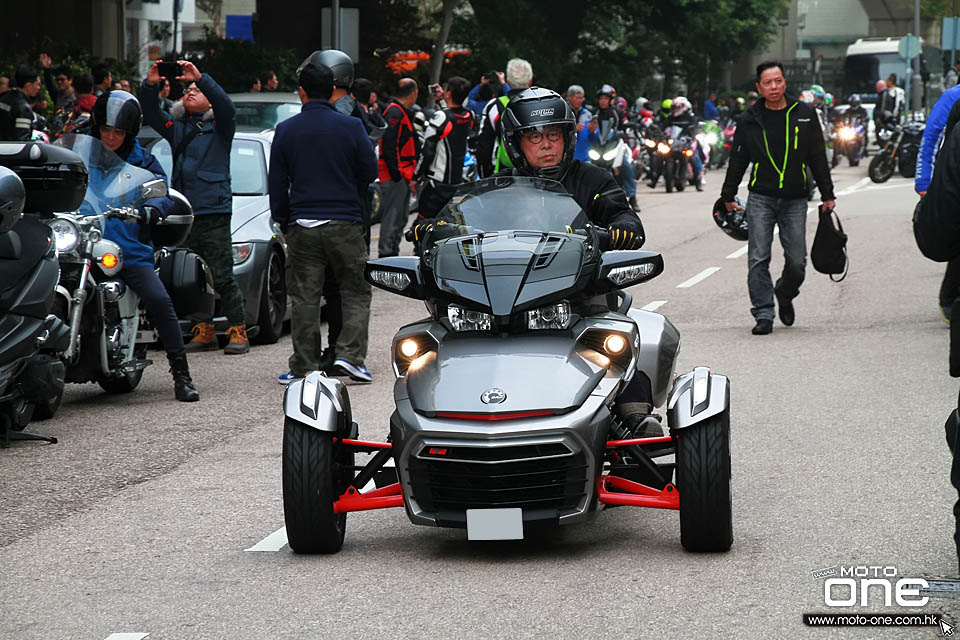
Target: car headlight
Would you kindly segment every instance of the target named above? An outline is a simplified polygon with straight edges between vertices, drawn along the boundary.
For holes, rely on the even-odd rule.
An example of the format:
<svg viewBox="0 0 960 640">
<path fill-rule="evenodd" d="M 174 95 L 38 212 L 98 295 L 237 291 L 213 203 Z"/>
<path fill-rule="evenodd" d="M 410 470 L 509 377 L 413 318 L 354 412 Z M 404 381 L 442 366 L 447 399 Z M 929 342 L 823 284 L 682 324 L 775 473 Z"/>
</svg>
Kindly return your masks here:
<svg viewBox="0 0 960 640">
<path fill-rule="evenodd" d="M 492 323 L 492 316 L 489 314 L 472 310 L 468 310 L 456 305 L 448 305 L 448 318 L 454 330 L 458 332 L 465 331 L 487 331 L 491 329 Z"/>
<path fill-rule="evenodd" d="M 406 273 L 380 270 L 374 270 L 370 272 L 370 279 L 374 282 L 381 285 L 401 292 L 411 285 L 411 279 Z"/>
<path fill-rule="evenodd" d="M 611 270 L 607 277 L 611 282 L 619 286 L 623 285 L 629 282 L 642 279 L 650 275 L 656 268 L 654 263 L 643 263 L 643 264 L 618 267 Z"/>
<path fill-rule="evenodd" d="M 244 263 L 249 259 L 253 252 L 253 243 L 234 243 L 232 246 L 233 265 L 236 266 Z"/>
<path fill-rule="evenodd" d="M 591 160 L 599 160 L 601 157 L 600 153 L 593 149 L 588 150 L 588 155 Z"/>
<path fill-rule="evenodd" d="M 668 144 L 660 142 L 657 146 L 657 148 L 658 152 L 665 155 L 670 153 L 670 147 Z"/>
<path fill-rule="evenodd" d="M 55 218 L 47 222 L 54 232 L 56 247 L 58 252 L 67 252 L 76 248 L 79 242 L 80 232 L 79 228 L 73 221 L 66 218 Z"/>
<path fill-rule="evenodd" d="M 606 161 L 611 161 L 616 157 L 618 149 L 615 148 L 608 151 L 603 154 L 603 159 Z"/>
<path fill-rule="evenodd" d="M 562 302 L 532 310 L 526 312 L 527 328 L 532 330 L 543 329 L 552 329 L 561 330 L 569 328 L 571 319 L 570 306 L 568 302 Z"/>
</svg>

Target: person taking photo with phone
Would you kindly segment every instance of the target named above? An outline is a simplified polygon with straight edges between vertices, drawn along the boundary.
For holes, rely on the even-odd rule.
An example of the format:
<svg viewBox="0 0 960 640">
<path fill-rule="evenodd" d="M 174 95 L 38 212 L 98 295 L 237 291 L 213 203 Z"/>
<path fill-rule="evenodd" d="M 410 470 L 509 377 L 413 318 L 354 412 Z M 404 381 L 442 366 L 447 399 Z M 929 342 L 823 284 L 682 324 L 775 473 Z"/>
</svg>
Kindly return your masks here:
<svg viewBox="0 0 960 640">
<path fill-rule="evenodd" d="M 245 322 L 245 301 L 233 274 L 231 231 L 232 197 L 230 174 L 230 152 L 236 125 L 234 104 L 221 87 L 206 73 L 201 74 L 192 62 L 177 61 L 179 75 L 175 79 L 187 85 L 184 97 L 167 112 L 161 110 L 159 99 L 161 82 L 160 61 L 151 67 L 142 85 L 140 97 L 145 121 L 167 140 L 172 150 L 173 163 L 171 185 L 187 197 L 194 209 L 195 217 L 186 245 L 204 259 L 211 268 L 215 288 L 220 297 L 228 326 L 226 332 L 229 340 L 223 352 L 227 354 L 243 354 L 249 351 Z M 212 317 L 199 321 L 193 328 L 193 339 L 185 346 L 188 352 L 220 349 Z"/>
</svg>

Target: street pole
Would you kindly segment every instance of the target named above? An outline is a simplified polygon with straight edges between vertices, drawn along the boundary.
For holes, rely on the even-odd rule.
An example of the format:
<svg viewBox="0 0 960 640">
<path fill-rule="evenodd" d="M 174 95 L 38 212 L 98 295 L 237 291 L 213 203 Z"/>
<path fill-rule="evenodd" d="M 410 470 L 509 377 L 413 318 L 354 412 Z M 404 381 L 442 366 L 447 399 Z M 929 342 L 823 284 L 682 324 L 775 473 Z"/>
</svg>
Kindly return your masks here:
<svg viewBox="0 0 960 640">
<path fill-rule="evenodd" d="M 332 0 L 331 5 L 331 35 L 330 40 L 332 49 L 340 49 L 340 5 L 339 0 Z"/>
<path fill-rule="evenodd" d="M 920 68 L 920 57 L 922 54 L 922 45 L 919 45 L 920 31 L 920 0 L 914 0 L 914 32 L 917 36 L 919 49 L 917 53 L 916 65 L 910 60 L 911 67 L 915 67 L 918 84 L 913 94 L 906 95 L 910 101 L 912 111 L 919 111 L 921 107 L 922 91 L 923 90 L 922 79 L 919 74 Z"/>
<path fill-rule="evenodd" d="M 174 53 L 177 53 L 177 40 L 178 18 L 178 0 L 172 0 L 173 14 L 173 21 L 172 44 L 172 49 Z"/>
<path fill-rule="evenodd" d="M 951 51 L 951 68 L 955 68 L 957 41 L 956 43 L 958 31 L 957 26 L 957 1 L 953 0 L 953 21 L 952 25 L 953 29 L 953 33 Z"/>
</svg>

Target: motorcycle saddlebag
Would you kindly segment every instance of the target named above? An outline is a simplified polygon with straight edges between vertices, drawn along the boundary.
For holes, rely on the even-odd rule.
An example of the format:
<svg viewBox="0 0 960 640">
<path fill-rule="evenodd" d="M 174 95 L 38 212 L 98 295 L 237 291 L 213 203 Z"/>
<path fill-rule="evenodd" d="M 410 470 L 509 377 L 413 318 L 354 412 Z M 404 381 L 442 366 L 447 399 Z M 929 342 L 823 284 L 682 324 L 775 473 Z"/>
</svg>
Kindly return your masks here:
<svg viewBox="0 0 960 640">
<path fill-rule="evenodd" d="M 185 248 L 178 248 L 165 251 L 159 263 L 158 274 L 171 298 L 176 312 L 179 318 L 192 321 L 207 320 L 213 315 L 215 303 L 215 294 L 212 273 L 208 266 L 200 256 Z"/>
<path fill-rule="evenodd" d="M 0 164 L 14 171 L 22 180 L 26 192 L 25 213 L 46 213 L 72 211 L 77 210 L 85 197 L 89 174 L 81 157 L 71 150 L 55 145 L 30 142 L 0 142 Z"/>
</svg>

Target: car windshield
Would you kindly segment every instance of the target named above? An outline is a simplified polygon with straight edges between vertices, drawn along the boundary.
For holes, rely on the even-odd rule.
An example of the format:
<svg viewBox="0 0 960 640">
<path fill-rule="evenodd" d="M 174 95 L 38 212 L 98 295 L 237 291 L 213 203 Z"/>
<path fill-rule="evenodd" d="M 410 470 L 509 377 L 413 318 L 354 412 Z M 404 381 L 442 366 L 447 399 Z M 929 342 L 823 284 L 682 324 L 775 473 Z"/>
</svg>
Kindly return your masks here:
<svg viewBox="0 0 960 640">
<path fill-rule="evenodd" d="M 79 155 L 88 170 L 89 180 L 83 203 L 78 211 L 84 214 L 94 214 L 101 213 L 111 207 L 123 207 L 138 204 L 143 200 L 141 189 L 142 185 L 158 178 L 150 171 L 127 163 L 116 154 L 105 147 L 100 140 L 91 136 L 76 134 L 68 134 L 58 139 L 55 144 L 70 149 Z"/>
<path fill-rule="evenodd" d="M 261 129 L 273 129 L 281 122 L 299 113 L 302 106 L 299 102 L 258 102 L 236 101 L 234 105 L 236 109 L 236 123 L 238 127 L 251 127 Z"/>
<path fill-rule="evenodd" d="M 231 149 L 230 162 L 231 185 L 233 195 L 240 196 L 263 195 L 267 193 L 266 178 L 266 165 L 263 147 L 259 141 L 250 139 L 234 138 Z M 158 160 L 168 176 L 172 175 L 172 162 L 170 144 L 164 139 L 160 139 L 151 146 L 150 150 Z"/>
<path fill-rule="evenodd" d="M 493 177 L 462 186 L 454 195 L 437 217 L 437 222 L 461 227 L 462 232 L 469 234 L 514 230 L 569 233 L 586 228 L 588 219 L 572 196 L 566 192 L 561 184 L 551 180 L 522 177 Z"/>
</svg>

